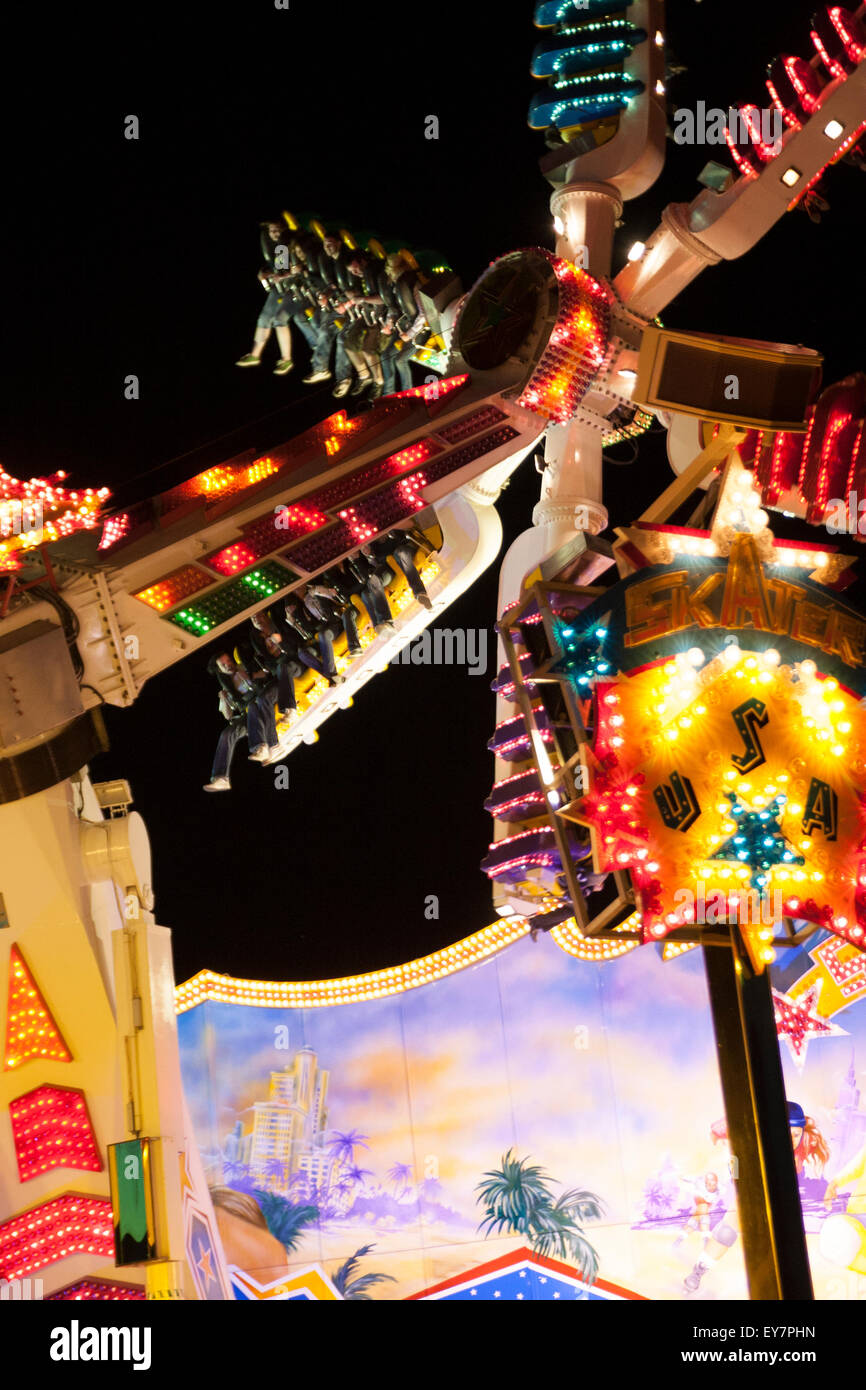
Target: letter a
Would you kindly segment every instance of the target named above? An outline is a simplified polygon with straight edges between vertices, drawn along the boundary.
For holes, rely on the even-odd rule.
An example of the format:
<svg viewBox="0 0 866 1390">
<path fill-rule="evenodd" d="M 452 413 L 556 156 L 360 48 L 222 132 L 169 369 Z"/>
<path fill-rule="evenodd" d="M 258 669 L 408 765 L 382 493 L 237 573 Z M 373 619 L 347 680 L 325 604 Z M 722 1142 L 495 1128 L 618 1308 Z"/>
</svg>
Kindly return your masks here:
<svg viewBox="0 0 866 1390">
<path fill-rule="evenodd" d="M 674 114 L 674 131 L 673 136 L 675 143 L 682 145 L 694 143 L 694 116 L 691 110 L 684 108 L 678 108 Z"/>
<path fill-rule="evenodd" d="M 50 1358 L 56 1361 L 65 1361 L 69 1359 L 70 1330 L 64 1327 L 52 1329 L 51 1336 Z"/>
</svg>

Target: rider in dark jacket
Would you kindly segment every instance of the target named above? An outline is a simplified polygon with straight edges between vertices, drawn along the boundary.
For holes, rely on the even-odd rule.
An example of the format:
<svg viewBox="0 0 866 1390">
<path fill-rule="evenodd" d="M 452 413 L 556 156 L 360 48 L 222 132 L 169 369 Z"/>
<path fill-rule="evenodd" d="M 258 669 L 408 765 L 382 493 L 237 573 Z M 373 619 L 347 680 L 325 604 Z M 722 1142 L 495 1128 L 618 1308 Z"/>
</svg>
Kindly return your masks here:
<svg viewBox="0 0 866 1390">
<path fill-rule="evenodd" d="M 314 329 L 303 313 L 292 267 L 293 253 L 290 236 L 283 218 L 274 218 L 260 225 L 260 239 L 263 264 L 258 273 L 258 279 L 267 291 L 267 298 L 257 321 L 253 349 L 235 364 L 242 367 L 251 367 L 260 365 L 264 348 L 268 341 L 272 330 L 276 333 L 281 355 L 275 370 L 275 374 L 286 374 L 293 368 L 290 324 L 294 323 L 312 345 L 315 335 Z"/>
<path fill-rule="evenodd" d="M 343 566 L 354 582 L 354 591 L 359 595 L 367 611 L 371 623 L 377 633 L 382 629 L 391 630 L 394 625 L 387 594 L 379 570 L 376 558 L 366 545 L 356 554 L 347 558 Z"/>
<path fill-rule="evenodd" d="M 315 298 L 317 306 L 317 338 L 310 374 L 303 380 L 308 384 L 327 379 L 331 374 L 329 365 L 332 348 L 335 348 L 335 373 L 338 379 L 334 395 L 344 395 L 351 381 L 351 370 L 344 346 L 344 337 L 349 325 L 348 313 L 341 310 L 351 293 L 352 279 L 348 270 L 348 261 L 351 254 L 339 237 L 328 236 L 308 257 L 306 280 L 308 287 Z"/>
<path fill-rule="evenodd" d="M 417 552 L 422 548 L 419 540 L 402 530 L 392 530 L 384 536 L 373 542 L 370 549 L 377 558 L 386 560 L 393 557 L 404 574 L 417 601 L 428 610 L 433 606 L 415 563 Z"/>
<path fill-rule="evenodd" d="M 347 355 L 358 375 L 358 379 L 349 394 L 358 395 L 372 385 L 371 399 L 381 395 L 383 390 L 381 363 L 378 355 L 380 323 L 383 313 L 387 308 L 379 263 L 357 251 L 352 254 L 348 268 L 353 278 L 353 288 L 350 300 L 350 313 L 353 321 L 345 335 L 344 342 Z"/>
</svg>

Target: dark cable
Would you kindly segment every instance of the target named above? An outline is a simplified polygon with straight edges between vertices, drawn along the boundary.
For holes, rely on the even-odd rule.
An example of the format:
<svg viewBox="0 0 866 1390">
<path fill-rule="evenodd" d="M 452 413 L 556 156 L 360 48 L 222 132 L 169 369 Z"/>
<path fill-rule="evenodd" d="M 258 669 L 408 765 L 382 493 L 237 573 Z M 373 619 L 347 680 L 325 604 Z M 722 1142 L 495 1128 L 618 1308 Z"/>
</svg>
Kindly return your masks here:
<svg viewBox="0 0 866 1390">
<path fill-rule="evenodd" d="M 67 644 L 77 682 L 81 683 L 85 667 L 76 640 L 80 633 L 80 624 L 76 613 L 54 589 L 40 585 L 30 586 L 29 592 L 52 606 L 58 614 Z"/>
<path fill-rule="evenodd" d="M 628 459 L 619 459 L 612 456 L 608 450 L 603 455 L 604 462 L 612 464 L 615 466 L 629 466 L 634 463 L 638 456 L 638 445 L 633 441 L 618 441 L 621 443 L 629 442 L 632 450 L 631 455 Z"/>
</svg>

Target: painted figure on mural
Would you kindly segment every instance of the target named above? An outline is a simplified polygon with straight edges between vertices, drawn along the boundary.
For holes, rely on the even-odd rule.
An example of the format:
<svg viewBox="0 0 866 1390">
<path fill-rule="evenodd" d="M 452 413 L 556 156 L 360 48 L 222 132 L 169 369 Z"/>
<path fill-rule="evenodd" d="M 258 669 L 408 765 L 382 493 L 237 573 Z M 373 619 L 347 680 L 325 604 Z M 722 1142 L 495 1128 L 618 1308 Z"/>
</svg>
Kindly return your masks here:
<svg viewBox="0 0 866 1390">
<path fill-rule="evenodd" d="M 731 1175 L 726 1185 L 725 1198 L 726 1210 L 720 1221 L 710 1233 L 700 1257 L 684 1280 L 684 1287 L 688 1293 L 697 1292 L 703 1278 L 723 1257 L 735 1243 L 740 1232 L 740 1223 L 733 1185 L 736 1170 L 732 1160 L 729 1169 Z M 830 1156 L 830 1150 L 814 1119 L 806 1115 L 799 1103 L 789 1101 L 787 1110 L 797 1177 L 807 1171 L 819 1176 Z M 719 1120 L 711 1127 L 711 1136 L 714 1144 L 729 1145 L 726 1120 Z"/>
<path fill-rule="evenodd" d="M 692 1211 L 682 1226 L 674 1242 L 674 1249 L 678 1249 L 690 1233 L 694 1231 L 708 1234 L 710 1229 L 711 1211 L 720 1199 L 720 1184 L 718 1175 L 713 1169 L 698 1177 L 683 1180 L 684 1185 L 690 1190 L 693 1204 Z"/>
<path fill-rule="evenodd" d="M 819 1244 L 820 1253 L 833 1264 L 842 1266 L 860 1274 L 866 1274 L 866 1145 L 829 1181 L 824 1197 L 825 1206 L 830 1209 L 840 1193 L 849 1194 L 845 1211 L 830 1214 L 822 1225 Z"/>
</svg>

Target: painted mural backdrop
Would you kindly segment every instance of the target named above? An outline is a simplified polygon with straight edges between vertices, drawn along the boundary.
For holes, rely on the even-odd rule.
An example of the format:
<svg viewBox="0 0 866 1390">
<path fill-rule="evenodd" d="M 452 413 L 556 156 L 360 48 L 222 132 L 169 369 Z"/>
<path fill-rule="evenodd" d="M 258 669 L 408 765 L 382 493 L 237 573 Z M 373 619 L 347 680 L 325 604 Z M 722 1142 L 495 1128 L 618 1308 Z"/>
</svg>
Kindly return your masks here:
<svg viewBox="0 0 866 1390">
<path fill-rule="evenodd" d="M 419 988 L 362 1003 L 309 1009 L 202 1003 L 178 1018 L 186 1095 L 238 1298 L 630 1298 L 713 1300 L 747 1297 L 737 1221 L 724 1218 L 735 1199 L 700 951 L 663 963 L 656 947 L 645 947 L 598 966 L 576 960 L 545 936 L 519 941 L 483 963 Z M 819 934 L 774 980 L 788 1096 L 805 1114 L 793 1133 L 817 1296 L 852 1299 L 866 1292 L 866 1231 L 856 1213 L 866 1206 L 866 1117 L 858 1082 L 866 1057 L 866 971 L 853 947 Z"/>
</svg>

